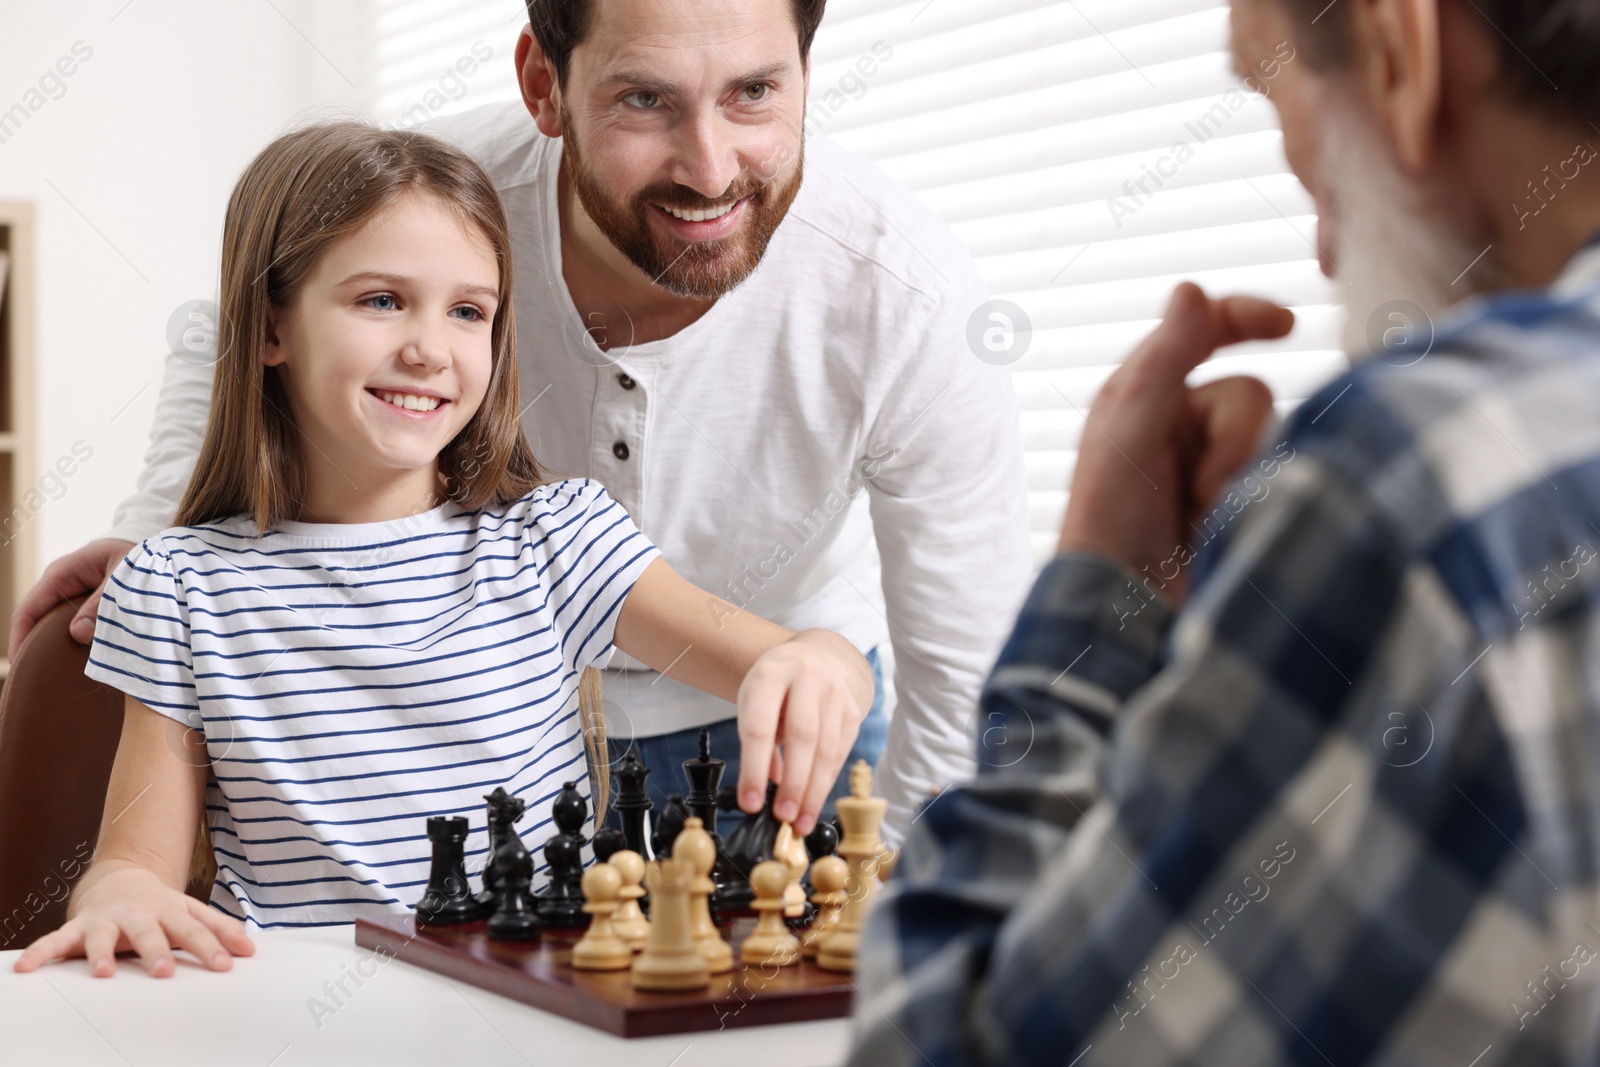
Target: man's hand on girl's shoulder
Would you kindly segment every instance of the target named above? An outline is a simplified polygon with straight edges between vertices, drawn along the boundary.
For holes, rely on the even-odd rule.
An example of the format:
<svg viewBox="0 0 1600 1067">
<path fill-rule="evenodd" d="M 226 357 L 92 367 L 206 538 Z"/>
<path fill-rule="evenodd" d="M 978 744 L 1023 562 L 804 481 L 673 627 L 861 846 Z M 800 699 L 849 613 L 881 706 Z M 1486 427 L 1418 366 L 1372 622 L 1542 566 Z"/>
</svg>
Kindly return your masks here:
<svg viewBox="0 0 1600 1067">
<path fill-rule="evenodd" d="M 69 632 L 75 640 L 87 645 L 92 640 L 101 596 L 111 573 L 134 546 L 133 542 L 109 538 L 94 541 L 75 551 L 53 561 L 15 609 L 11 622 L 11 635 L 7 656 L 14 662 L 26 637 L 40 619 L 59 604 L 72 598 L 88 594 L 69 627 Z"/>
</svg>

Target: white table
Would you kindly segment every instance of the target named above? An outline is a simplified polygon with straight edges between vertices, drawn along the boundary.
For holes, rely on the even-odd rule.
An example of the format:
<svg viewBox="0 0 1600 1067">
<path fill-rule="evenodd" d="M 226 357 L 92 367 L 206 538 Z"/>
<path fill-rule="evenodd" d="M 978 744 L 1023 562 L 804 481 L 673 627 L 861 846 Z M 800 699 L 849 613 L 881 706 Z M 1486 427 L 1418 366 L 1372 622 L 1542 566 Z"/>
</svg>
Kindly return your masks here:
<svg viewBox="0 0 1600 1067">
<path fill-rule="evenodd" d="M 822 1067 L 842 1062 L 848 1046 L 848 1022 L 835 1020 L 625 1040 L 393 959 L 377 966 L 370 951 L 355 946 L 352 926 L 252 932 L 256 956 L 235 959 L 231 972 L 209 972 L 182 953 L 174 976 L 152 980 L 135 957 L 121 957 L 115 977 L 94 979 L 81 959 L 52 964 L 26 975 L 11 970 L 20 950 L 0 952 L 0 1059 L 6 1063 L 127 1067 L 302 1067 L 306 1065 L 427 1065 L 573 1067 L 788 1067 Z M 334 1005 L 322 985 L 355 971 L 358 961 L 374 977 L 345 981 L 351 995 L 330 1014 L 314 1016 L 312 998 Z"/>
</svg>

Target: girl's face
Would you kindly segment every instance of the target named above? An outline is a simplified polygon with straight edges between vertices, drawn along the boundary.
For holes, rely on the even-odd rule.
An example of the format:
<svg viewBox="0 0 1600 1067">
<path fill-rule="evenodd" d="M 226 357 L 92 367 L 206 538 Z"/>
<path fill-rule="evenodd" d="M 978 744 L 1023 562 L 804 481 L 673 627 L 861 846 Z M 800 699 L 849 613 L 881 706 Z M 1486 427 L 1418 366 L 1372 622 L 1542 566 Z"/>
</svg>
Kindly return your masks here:
<svg viewBox="0 0 1600 1067">
<path fill-rule="evenodd" d="M 465 427 L 485 397 L 492 364 L 491 327 L 498 304 L 499 267 L 491 243 L 482 232 L 429 194 L 409 191 L 359 229 L 328 245 L 289 308 L 273 313 L 264 362 L 277 368 L 293 409 L 289 414 L 306 443 L 307 513 L 320 518 L 343 510 L 333 502 L 359 497 L 428 502 L 437 488 L 438 454 Z M 359 515 L 338 521 L 365 521 L 371 516 Z"/>
</svg>

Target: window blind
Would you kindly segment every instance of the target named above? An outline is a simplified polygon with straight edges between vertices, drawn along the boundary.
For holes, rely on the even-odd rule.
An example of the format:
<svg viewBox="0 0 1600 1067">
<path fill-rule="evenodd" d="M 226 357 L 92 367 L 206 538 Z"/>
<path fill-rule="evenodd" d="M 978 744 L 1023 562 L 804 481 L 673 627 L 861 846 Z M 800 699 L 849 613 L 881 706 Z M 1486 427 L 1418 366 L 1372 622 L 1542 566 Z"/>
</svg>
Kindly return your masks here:
<svg viewBox="0 0 1600 1067">
<path fill-rule="evenodd" d="M 832 0 L 813 51 L 812 100 L 829 86 L 842 89 L 830 115 L 812 115 L 818 129 L 870 159 L 928 203 L 968 245 L 993 295 L 1021 307 L 1032 329 L 1025 352 L 1011 367 L 1022 413 L 1036 566 L 1052 553 L 1086 414 L 1099 386 L 1133 345 L 1154 326 L 1176 282 L 1188 278 L 1214 294 L 1240 290 L 1278 300 L 1297 310 L 1297 329 L 1283 341 L 1234 348 L 1194 374 L 1196 382 L 1231 373 L 1253 373 L 1271 385 L 1281 411 L 1292 407 L 1348 365 L 1338 345 L 1340 316 L 1333 287 L 1316 269 L 1314 205 L 1287 167 L 1268 94 L 1281 67 L 1260 71 L 1251 91 L 1230 72 L 1227 4 L 1213 0 Z M 854 64 L 880 40 L 893 50 L 869 79 Z M 1277 55 L 1295 56 L 1287 42 Z"/>
<path fill-rule="evenodd" d="M 1287 41 L 1247 88 L 1230 71 L 1227 4 L 1218 0 L 831 0 L 813 48 L 807 135 L 822 133 L 869 159 L 924 200 L 965 241 L 994 297 L 1021 309 L 1019 358 L 1009 364 L 1021 406 L 1035 563 L 1041 567 L 1053 550 L 1086 413 L 1102 381 L 1157 320 L 1175 283 L 1192 279 L 1211 293 L 1246 292 L 1280 301 L 1297 311 L 1296 329 L 1282 341 L 1239 346 L 1196 371 L 1193 381 L 1246 372 L 1265 380 L 1284 413 L 1348 365 L 1338 343 L 1341 316 L 1334 288 L 1317 270 L 1313 202 L 1287 168 L 1269 95 L 1282 66 L 1300 61 Z M 516 97 L 510 45 L 525 13 L 509 0 L 378 0 L 375 113 L 392 121 L 431 99 L 439 111 Z M 495 54 L 456 99 L 438 99 L 441 76 L 481 38 Z"/>
<path fill-rule="evenodd" d="M 525 6 L 517 0 L 370 0 L 373 12 L 373 83 L 368 90 L 370 110 L 381 122 L 416 126 L 436 115 L 453 113 L 489 103 L 520 98 L 514 72 L 514 48 L 519 28 L 527 22 Z"/>
</svg>

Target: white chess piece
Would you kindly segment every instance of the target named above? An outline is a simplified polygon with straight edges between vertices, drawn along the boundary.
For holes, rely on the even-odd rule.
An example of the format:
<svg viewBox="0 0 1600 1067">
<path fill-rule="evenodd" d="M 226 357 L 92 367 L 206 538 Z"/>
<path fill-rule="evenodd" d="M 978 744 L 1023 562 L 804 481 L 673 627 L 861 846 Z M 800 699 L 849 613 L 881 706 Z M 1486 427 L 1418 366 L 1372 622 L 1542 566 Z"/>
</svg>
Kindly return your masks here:
<svg viewBox="0 0 1600 1067">
<path fill-rule="evenodd" d="M 757 864 L 751 874 L 750 885 L 756 897 L 751 906 L 760 914 L 756 929 L 745 938 L 741 949 L 741 961 L 748 965 L 768 965 L 787 966 L 798 962 L 801 958 L 799 941 L 788 929 L 783 920 L 783 891 L 789 875 L 789 867 L 781 861 L 770 860 Z"/>
<path fill-rule="evenodd" d="M 699 817 L 689 817 L 673 844 L 673 857 L 685 859 L 694 865 L 695 877 L 690 889 L 690 915 L 694 939 L 706 961 L 710 974 L 726 973 L 733 968 L 733 951 L 719 933 L 710 916 L 709 899 L 716 887 L 709 875 L 716 861 L 716 845 Z"/>
<path fill-rule="evenodd" d="M 710 984 L 710 975 L 706 962 L 693 938 L 688 895 L 694 879 L 694 866 L 686 859 L 671 858 L 652 862 L 646 873 L 652 908 L 649 939 L 643 951 L 632 964 L 631 983 L 635 989 L 659 991 L 678 991 L 704 988 Z"/>
<path fill-rule="evenodd" d="M 819 941 L 817 964 L 825 970 L 854 973 L 862 925 L 873 900 L 877 884 L 876 873 L 882 847 L 879 831 L 888 804 L 885 799 L 871 796 L 872 774 L 870 765 L 864 760 L 858 760 L 850 772 L 851 795 L 837 800 L 836 809 L 845 834 L 836 852 L 850 865 L 845 891 L 847 898 L 834 930 Z"/>
<path fill-rule="evenodd" d="M 611 918 L 618 905 L 621 877 L 618 871 L 606 863 L 595 863 L 584 873 L 581 884 L 586 903 L 582 909 L 591 916 L 591 923 L 586 933 L 573 948 L 571 960 L 573 967 L 580 970 L 607 971 L 628 969 L 634 959 L 631 949 L 615 932 Z"/>
<path fill-rule="evenodd" d="M 641 883 L 645 873 L 645 861 L 639 854 L 630 850 L 618 850 L 607 862 L 616 869 L 621 877 L 620 903 L 612 918 L 613 928 L 635 953 L 642 950 L 649 936 L 649 923 L 639 903 L 646 893 Z"/>
</svg>

